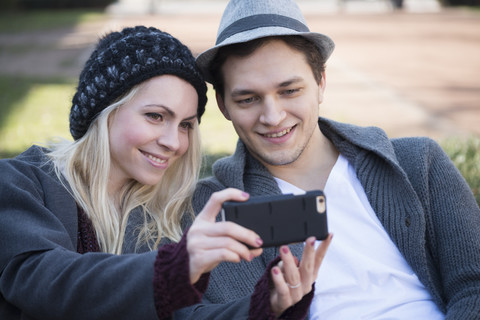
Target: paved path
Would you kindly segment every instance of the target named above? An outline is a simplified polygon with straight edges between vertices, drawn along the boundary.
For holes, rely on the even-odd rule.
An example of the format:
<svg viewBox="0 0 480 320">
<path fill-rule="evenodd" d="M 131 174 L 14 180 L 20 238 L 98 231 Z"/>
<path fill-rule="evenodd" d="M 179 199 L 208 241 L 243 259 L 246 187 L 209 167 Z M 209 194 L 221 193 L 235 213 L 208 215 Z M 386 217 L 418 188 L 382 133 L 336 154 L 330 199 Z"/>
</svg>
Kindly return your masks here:
<svg viewBox="0 0 480 320">
<path fill-rule="evenodd" d="M 336 43 L 336 49 L 328 63 L 326 100 L 321 107 L 321 114 L 337 120 L 364 125 L 375 125 L 383 127 L 390 136 L 427 135 L 438 140 L 453 135 L 465 136 L 472 135 L 480 136 L 480 35 L 480 14 L 458 9 L 442 10 L 433 0 L 405 0 L 405 10 L 393 12 L 389 3 L 381 0 L 345 0 L 338 2 L 331 0 L 299 0 L 311 30 L 330 35 Z M 152 25 L 171 33 L 186 43 L 196 55 L 213 44 L 223 8 L 226 2 L 221 0 L 156 1 L 156 7 L 148 0 L 121 0 L 121 6 L 111 7 L 109 18 L 104 21 L 82 24 L 71 30 L 59 30 L 41 34 L 31 33 L 18 36 L 0 35 L 0 69 L 2 73 L 38 75 L 56 75 L 76 77 L 99 35 L 110 30 L 137 24 Z M 34 52 L 18 54 L 12 48 L 27 46 L 35 48 Z"/>
</svg>

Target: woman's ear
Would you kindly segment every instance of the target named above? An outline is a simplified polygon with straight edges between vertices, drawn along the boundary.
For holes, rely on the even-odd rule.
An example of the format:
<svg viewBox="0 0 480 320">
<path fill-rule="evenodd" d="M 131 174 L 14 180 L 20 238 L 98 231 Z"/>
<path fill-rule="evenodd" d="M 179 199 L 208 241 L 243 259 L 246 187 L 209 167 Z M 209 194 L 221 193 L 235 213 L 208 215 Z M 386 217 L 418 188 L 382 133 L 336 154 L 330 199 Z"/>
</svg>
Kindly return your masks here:
<svg viewBox="0 0 480 320">
<path fill-rule="evenodd" d="M 224 101 L 220 94 L 218 93 L 216 93 L 216 96 L 217 104 L 220 110 L 224 116 L 227 120 L 231 120 L 230 116 L 229 116 L 228 112 L 225 107 Z"/>
</svg>

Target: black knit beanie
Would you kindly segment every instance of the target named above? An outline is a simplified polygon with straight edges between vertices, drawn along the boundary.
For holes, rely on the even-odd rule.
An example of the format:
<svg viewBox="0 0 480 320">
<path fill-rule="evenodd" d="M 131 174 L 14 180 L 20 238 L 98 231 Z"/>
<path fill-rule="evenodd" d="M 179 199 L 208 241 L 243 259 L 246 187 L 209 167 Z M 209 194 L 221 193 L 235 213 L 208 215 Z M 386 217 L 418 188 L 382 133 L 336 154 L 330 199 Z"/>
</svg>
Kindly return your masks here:
<svg viewBox="0 0 480 320">
<path fill-rule="evenodd" d="M 132 28 L 126 28 L 119 32 L 113 32 L 101 38 L 80 75 L 78 87 L 72 101 L 72 107 L 70 113 L 70 131 L 75 140 L 80 139 L 87 131 L 90 125 L 100 112 L 125 94 L 134 86 L 153 77 L 166 74 L 176 75 L 190 83 L 196 90 L 198 94 L 198 103 L 197 114 L 199 122 L 204 111 L 207 100 L 206 94 L 207 88 L 203 78 L 196 66 L 194 57 L 189 49 L 178 40 L 169 34 L 152 27 L 137 26 Z"/>
</svg>

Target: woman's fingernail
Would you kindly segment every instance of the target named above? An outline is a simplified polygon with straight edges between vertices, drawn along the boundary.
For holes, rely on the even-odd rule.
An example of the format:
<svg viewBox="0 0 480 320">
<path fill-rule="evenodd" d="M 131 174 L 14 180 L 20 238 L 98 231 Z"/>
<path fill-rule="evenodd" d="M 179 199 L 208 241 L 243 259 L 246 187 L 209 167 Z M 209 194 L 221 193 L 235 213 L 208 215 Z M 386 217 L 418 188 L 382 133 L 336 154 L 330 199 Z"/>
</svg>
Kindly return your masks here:
<svg viewBox="0 0 480 320">
<path fill-rule="evenodd" d="M 315 237 L 314 239 L 311 239 L 310 244 L 312 246 L 314 246 L 316 241 Z"/>
<path fill-rule="evenodd" d="M 287 246 L 283 246 L 281 249 L 283 253 L 287 254 L 289 251 L 289 250 Z"/>
<path fill-rule="evenodd" d="M 263 240 L 260 238 L 258 238 L 255 240 L 258 245 L 261 246 L 263 244 Z"/>
<path fill-rule="evenodd" d="M 250 197 L 249 196 L 249 193 L 245 192 L 242 192 L 242 196 L 246 198 Z"/>
<path fill-rule="evenodd" d="M 279 269 L 276 267 L 274 267 L 273 270 L 274 274 L 278 275 L 279 273 Z"/>
</svg>

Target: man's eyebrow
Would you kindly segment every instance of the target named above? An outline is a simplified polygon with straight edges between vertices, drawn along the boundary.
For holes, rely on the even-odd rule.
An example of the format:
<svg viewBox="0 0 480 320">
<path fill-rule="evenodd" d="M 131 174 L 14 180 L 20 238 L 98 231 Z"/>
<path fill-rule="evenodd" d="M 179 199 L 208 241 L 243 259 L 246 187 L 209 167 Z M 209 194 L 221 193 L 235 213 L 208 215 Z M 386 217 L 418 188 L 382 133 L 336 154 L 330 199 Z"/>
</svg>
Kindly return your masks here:
<svg viewBox="0 0 480 320">
<path fill-rule="evenodd" d="M 303 77 L 298 76 L 296 76 L 292 78 L 282 82 L 277 85 L 278 88 L 282 88 L 290 86 L 290 85 L 304 81 Z M 232 91 L 231 96 L 234 97 L 242 96 L 247 95 L 254 94 L 255 92 L 254 90 L 248 89 L 236 89 Z"/>
<path fill-rule="evenodd" d="M 252 90 L 246 89 L 236 89 L 232 91 L 231 96 L 234 97 L 242 96 L 247 95 L 248 95 L 256 93 Z"/>
<path fill-rule="evenodd" d="M 284 88 L 296 83 L 301 82 L 305 79 L 299 76 L 296 76 L 292 78 L 279 83 L 276 88 Z M 247 96 L 245 95 L 255 94 L 255 90 L 247 89 L 234 89 L 231 94 L 231 96 L 235 98 L 236 97 Z"/>
<path fill-rule="evenodd" d="M 278 86 L 279 87 L 286 87 L 295 83 L 302 82 L 304 79 L 300 77 L 294 77 L 290 79 L 280 83 Z"/>
</svg>

